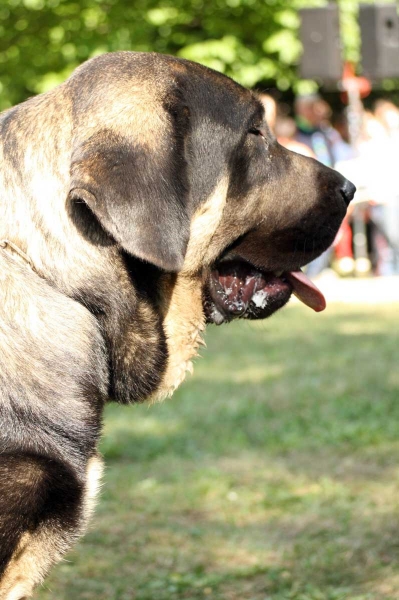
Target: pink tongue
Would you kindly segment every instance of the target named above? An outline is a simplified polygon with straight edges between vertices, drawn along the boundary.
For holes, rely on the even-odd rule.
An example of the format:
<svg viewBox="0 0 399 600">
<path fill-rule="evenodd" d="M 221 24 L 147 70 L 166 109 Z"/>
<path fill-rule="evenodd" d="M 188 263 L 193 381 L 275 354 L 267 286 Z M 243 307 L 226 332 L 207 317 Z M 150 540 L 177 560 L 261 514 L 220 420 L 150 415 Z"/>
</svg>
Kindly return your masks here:
<svg viewBox="0 0 399 600">
<path fill-rule="evenodd" d="M 298 271 L 285 273 L 285 277 L 289 280 L 293 288 L 293 292 L 299 300 L 317 312 L 323 311 L 326 307 L 326 301 L 323 294 L 303 272 L 300 270 Z"/>
</svg>

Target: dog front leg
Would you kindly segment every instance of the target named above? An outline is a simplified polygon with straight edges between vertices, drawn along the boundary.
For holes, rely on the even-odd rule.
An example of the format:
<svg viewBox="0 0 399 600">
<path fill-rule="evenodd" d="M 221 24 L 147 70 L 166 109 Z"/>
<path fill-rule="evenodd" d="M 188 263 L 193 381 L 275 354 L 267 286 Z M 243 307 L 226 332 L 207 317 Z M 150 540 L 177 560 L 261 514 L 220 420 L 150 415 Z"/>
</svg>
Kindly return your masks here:
<svg viewBox="0 0 399 600">
<path fill-rule="evenodd" d="M 98 455 L 94 455 L 88 459 L 85 471 L 82 477 L 66 464 L 39 455 L 14 454 L 2 455 L 0 463 L 0 600 L 23 600 L 32 596 L 34 588 L 41 583 L 52 565 L 60 560 L 84 531 L 93 509 L 102 471 L 102 462 Z"/>
</svg>

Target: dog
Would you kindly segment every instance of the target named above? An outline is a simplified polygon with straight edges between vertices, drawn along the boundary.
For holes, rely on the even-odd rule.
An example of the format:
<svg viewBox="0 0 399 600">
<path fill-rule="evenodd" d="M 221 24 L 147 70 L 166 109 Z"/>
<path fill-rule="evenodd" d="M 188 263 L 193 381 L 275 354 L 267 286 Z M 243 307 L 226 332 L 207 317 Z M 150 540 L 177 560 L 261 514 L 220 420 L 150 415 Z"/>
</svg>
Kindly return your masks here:
<svg viewBox="0 0 399 600">
<path fill-rule="evenodd" d="M 192 62 L 154 53 L 117 52 L 95 57 L 79 67 L 65 83 L 3 113 L 0 118 L 1 161 L 0 284 L 0 600 L 26 599 L 82 533 L 93 510 L 102 464 L 97 451 L 104 402 L 134 403 L 168 397 L 183 380 L 200 345 L 206 323 L 225 323 L 237 318 L 263 319 L 285 305 L 293 292 L 316 311 L 324 308 L 324 298 L 299 269 L 331 245 L 356 188 L 332 169 L 280 147 L 268 129 L 263 107 L 257 96 L 221 74 Z"/>
</svg>

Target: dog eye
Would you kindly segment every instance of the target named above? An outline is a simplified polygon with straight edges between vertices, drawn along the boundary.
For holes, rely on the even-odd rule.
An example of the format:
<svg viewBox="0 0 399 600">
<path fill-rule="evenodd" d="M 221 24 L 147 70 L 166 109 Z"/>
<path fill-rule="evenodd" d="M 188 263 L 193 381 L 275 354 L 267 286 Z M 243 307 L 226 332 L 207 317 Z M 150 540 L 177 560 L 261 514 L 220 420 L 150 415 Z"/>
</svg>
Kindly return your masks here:
<svg viewBox="0 0 399 600">
<path fill-rule="evenodd" d="M 266 138 L 264 131 L 260 128 L 255 127 L 251 127 L 249 130 L 249 133 L 254 135 L 262 137 L 263 139 L 267 139 Z"/>
</svg>

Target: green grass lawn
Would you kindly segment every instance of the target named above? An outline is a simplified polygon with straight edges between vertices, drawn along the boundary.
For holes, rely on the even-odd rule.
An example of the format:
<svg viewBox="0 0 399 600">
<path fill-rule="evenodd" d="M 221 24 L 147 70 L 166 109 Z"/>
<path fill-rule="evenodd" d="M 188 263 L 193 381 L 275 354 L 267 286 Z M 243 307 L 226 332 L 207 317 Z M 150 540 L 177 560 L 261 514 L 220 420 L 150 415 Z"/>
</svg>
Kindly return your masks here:
<svg viewBox="0 0 399 600">
<path fill-rule="evenodd" d="M 195 372 L 169 401 L 156 406 L 107 407 L 102 449 L 107 465 L 101 498 L 88 534 L 53 572 L 37 596 L 42 600 L 176 600 L 180 599 L 245 600 L 398 600 L 399 594 L 399 306 L 334 306 L 318 316 L 302 306 L 291 306 L 268 321 L 209 328 L 202 359 L 197 360 Z"/>
</svg>

